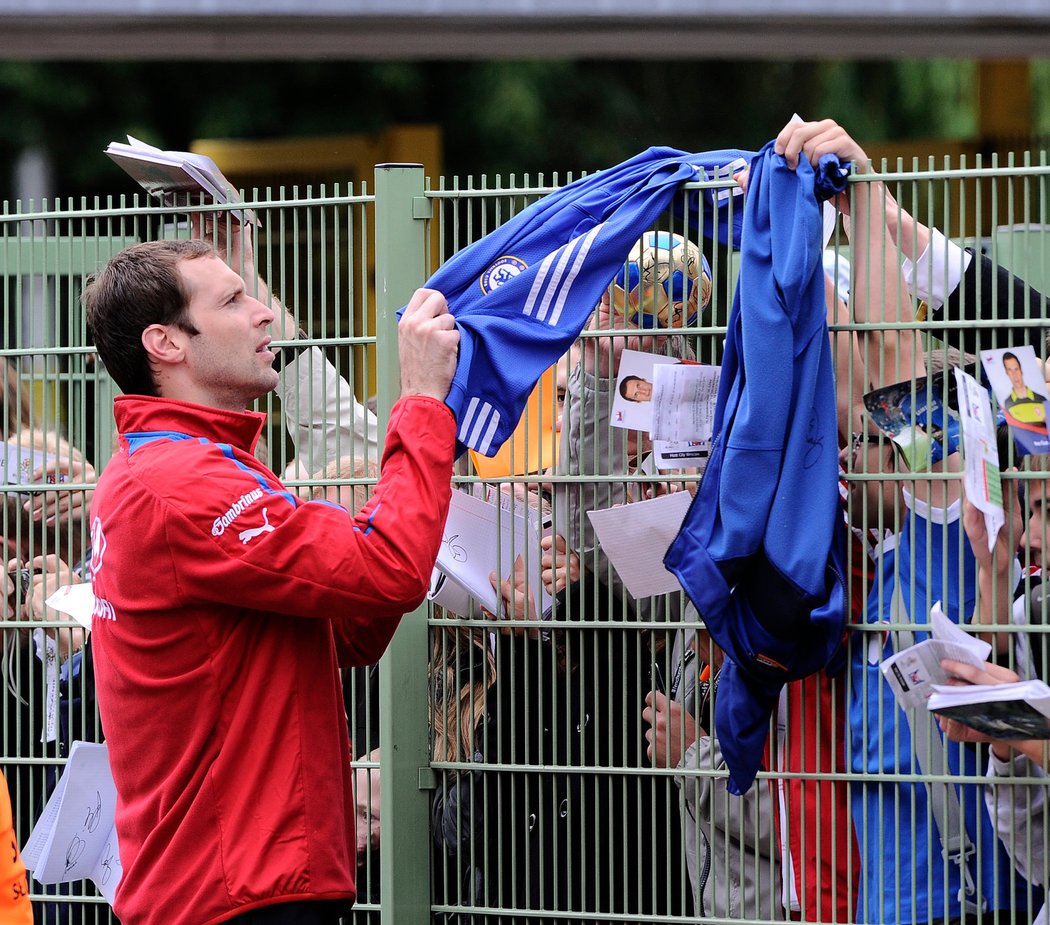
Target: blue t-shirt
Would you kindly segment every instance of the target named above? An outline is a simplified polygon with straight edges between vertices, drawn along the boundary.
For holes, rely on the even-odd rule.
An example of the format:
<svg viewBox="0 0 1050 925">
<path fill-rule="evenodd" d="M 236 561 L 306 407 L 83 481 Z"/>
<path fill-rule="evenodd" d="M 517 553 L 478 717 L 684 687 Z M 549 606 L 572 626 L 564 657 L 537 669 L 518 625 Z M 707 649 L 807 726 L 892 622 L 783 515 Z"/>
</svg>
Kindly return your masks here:
<svg viewBox="0 0 1050 925">
<path fill-rule="evenodd" d="M 920 923 L 959 917 L 960 872 L 956 864 L 944 860 L 936 824 L 929 808 L 927 785 L 921 782 L 854 782 L 851 787 L 851 806 L 861 854 L 861 879 L 857 923 Z M 875 575 L 864 618 L 868 624 L 892 623 L 892 597 L 896 580 L 904 591 L 903 608 L 921 623 L 938 600 L 945 614 L 956 623 L 965 622 L 974 609 L 976 594 L 976 564 L 962 529 L 959 501 L 947 509 L 929 506 L 904 494 L 909 509 L 894 549 L 886 549 L 874 565 Z M 851 664 L 849 760 L 852 772 L 864 774 L 921 774 L 913 749 L 910 725 L 879 669 L 879 663 L 895 651 L 892 632 L 866 631 L 855 638 Z M 971 877 L 989 909 L 1025 909 L 1027 889 L 997 839 L 984 807 L 981 784 L 966 784 L 957 787 L 969 837 L 977 850 L 970 862 Z M 950 773 L 981 777 L 977 748 L 948 742 L 946 755 Z M 928 633 L 914 631 L 915 643 L 928 638 Z M 924 725 L 927 717 L 918 713 L 913 720 Z"/>
</svg>

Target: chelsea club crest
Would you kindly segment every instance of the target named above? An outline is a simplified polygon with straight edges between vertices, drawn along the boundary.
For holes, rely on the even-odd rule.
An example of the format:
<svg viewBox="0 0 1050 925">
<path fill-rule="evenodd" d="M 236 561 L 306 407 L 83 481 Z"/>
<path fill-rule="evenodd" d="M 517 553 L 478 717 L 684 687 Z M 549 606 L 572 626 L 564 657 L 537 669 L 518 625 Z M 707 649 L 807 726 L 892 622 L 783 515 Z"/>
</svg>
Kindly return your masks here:
<svg viewBox="0 0 1050 925">
<path fill-rule="evenodd" d="M 517 257 L 507 255 L 500 257 L 482 273 L 479 283 L 483 293 L 487 294 L 509 281 L 526 270 L 528 265 Z"/>
</svg>

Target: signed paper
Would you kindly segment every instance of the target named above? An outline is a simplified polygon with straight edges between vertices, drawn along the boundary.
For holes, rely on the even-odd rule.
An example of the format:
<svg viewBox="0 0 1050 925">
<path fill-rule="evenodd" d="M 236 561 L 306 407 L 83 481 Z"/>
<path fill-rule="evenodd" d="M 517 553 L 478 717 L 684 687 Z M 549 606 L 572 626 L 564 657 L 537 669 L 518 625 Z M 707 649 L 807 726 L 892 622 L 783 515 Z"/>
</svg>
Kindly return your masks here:
<svg viewBox="0 0 1050 925">
<path fill-rule="evenodd" d="M 651 499 L 608 509 L 587 512 L 602 548 L 628 591 L 635 599 L 682 590 L 676 577 L 663 566 L 663 558 L 670 544 L 678 533 L 692 499 L 688 491 L 678 491 Z"/>
<path fill-rule="evenodd" d="M 65 769 L 22 851 L 25 866 L 41 884 L 51 884 L 90 878 L 111 905 L 122 874 L 114 818 L 117 797 L 109 764 L 107 745 L 74 741 Z"/>
<path fill-rule="evenodd" d="M 465 588 L 483 607 L 496 614 L 501 612 L 500 602 L 489 580 L 490 573 L 494 571 L 502 578 L 509 578 L 514 572 L 515 560 L 520 556 L 527 570 L 529 584 L 539 614 L 543 614 L 551 605 L 551 597 L 542 586 L 540 562 L 541 555 L 539 533 L 527 515 L 527 505 L 509 495 L 503 495 L 498 504 L 480 499 L 461 491 L 454 491 L 437 559 L 437 567 Z"/>
</svg>

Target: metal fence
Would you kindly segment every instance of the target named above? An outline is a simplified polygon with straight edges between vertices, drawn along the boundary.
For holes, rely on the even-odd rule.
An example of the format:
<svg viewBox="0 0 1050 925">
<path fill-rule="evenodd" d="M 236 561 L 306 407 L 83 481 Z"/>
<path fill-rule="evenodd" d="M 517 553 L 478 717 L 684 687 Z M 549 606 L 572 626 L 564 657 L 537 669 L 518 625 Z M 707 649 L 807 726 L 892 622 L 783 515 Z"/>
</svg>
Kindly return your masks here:
<svg viewBox="0 0 1050 925">
<path fill-rule="evenodd" d="M 695 486 L 699 471 L 659 471 L 646 463 L 644 438 L 609 428 L 616 374 L 581 367 L 627 335 L 626 325 L 586 331 L 565 369 L 565 405 L 551 387 L 528 414 L 514 441 L 532 446 L 561 414 L 561 458 L 484 479 L 468 455 L 457 463 L 456 489 L 502 503 L 503 516 L 551 524 L 578 556 L 578 575 L 535 620 L 495 619 L 474 601 L 456 610 L 431 604 L 406 617 L 381 665 L 349 673 L 344 684 L 359 785 L 359 825 L 380 819 L 379 834 L 361 854 L 355 920 L 558 922 L 719 920 L 900 921 L 1021 921 L 1040 908 L 1048 837 L 1040 816 L 1045 784 L 1033 765 L 1014 770 L 1019 814 L 984 808 L 987 745 L 947 745 L 920 710 L 908 722 L 888 694 L 878 663 L 929 627 L 928 608 L 939 600 L 954 619 L 968 622 L 975 604 L 973 560 L 961 532 L 961 465 L 896 453 L 858 411 L 868 390 L 900 382 L 914 399 L 927 369 L 973 367 L 978 351 L 1031 343 L 1040 361 L 1048 356 L 1041 330 L 1046 304 L 1034 315 L 1026 297 L 1050 289 L 1050 171 L 1044 155 L 1018 164 L 896 166 L 852 180 L 852 202 L 882 181 L 910 215 L 1028 282 L 1019 290 L 962 286 L 940 315 L 936 298 L 858 275 L 857 230 L 834 230 L 827 265 L 832 274 L 846 266 L 831 329 L 839 381 L 846 514 L 856 528 L 850 554 L 851 627 L 842 671 L 789 685 L 775 713 L 759 779 L 745 798 L 729 796 L 717 739 L 708 735 L 718 674 L 699 619 L 681 592 L 635 600 L 589 530 L 586 511 Z M 113 452 L 112 383 L 93 355 L 78 299 L 85 276 L 128 242 L 189 234 L 185 216 L 151 204 L 121 202 L 7 206 L 0 216 L 0 255 L 7 382 L 2 408 L 11 454 L 31 460 L 4 486 L 5 536 L 12 557 L 60 556 L 59 572 L 72 574 L 89 543 L 85 516 L 91 484 Z M 261 273 L 359 399 L 372 397 L 381 425 L 397 397 L 396 311 L 438 265 L 565 181 L 557 177 L 429 186 L 418 167 L 377 167 L 374 190 L 273 190 L 251 201 Z M 3 622 L 5 773 L 12 792 L 16 832 L 27 838 L 75 739 L 99 740 L 85 633 L 58 611 L 30 624 L 20 612 L 23 591 L 16 589 Z M 271 468 L 304 494 L 356 485 L 355 505 L 368 495 L 379 462 L 302 378 L 263 400 Z M 697 242 L 711 266 L 712 297 L 695 321 L 661 320 L 642 349 L 719 363 L 739 261 L 725 240 L 702 240 L 676 209 L 657 226 Z M 32 882 L 40 922 L 110 922 L 110 911 L 86 881 L 47 890 Z M 1029 641 L 1036 663 L 1046 665 L 1043 595 L 1029 577 L 1016 609 L 1030 618 L 1000 634 Z M 919 251 L 884 221 L 867 257 L 893 267 Z M 289 402 L 311 414 L 329 442 L 298 445 L 286 428 Z M 731 180 L 686 186 L 678 203 L 688 205 L 701 189 L 725 190 L 722 209 L 740 210 Z M 1021 877 L 982 818 L 993 820 L 1031 864 Z M 1037 472 L 1006 473 L 1005 496 L 1041 485 Z M 517 548 L 511 532 L 509 553 L 531 571 L 543 567 L 539 548 Z M 911 285 L 941 292 L 952 285 L 943 267 Z M 1027 535 L 1033 564 L 1047 538 Z M 961 879 L 953 850 L 965 854 L 971 875 Z M 348 456 L 353 471 L 338 473 L 325 465 Z M 51 481 L 33 473 L 50 456 Z M 159 719 L 156 735 L 178 735 Z M 1021 540 L 1011 521 L 1008 544 Z"/>
</svg>

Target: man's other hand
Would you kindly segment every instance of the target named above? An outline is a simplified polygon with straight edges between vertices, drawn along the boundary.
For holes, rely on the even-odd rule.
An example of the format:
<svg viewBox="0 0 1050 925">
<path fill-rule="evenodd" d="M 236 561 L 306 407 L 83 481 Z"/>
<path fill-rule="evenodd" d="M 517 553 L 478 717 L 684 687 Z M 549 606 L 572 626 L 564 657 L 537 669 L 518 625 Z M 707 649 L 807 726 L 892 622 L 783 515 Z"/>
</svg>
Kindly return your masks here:
<svg viewBox="0 0 1050 925">
<path fill-rule="evenodd" d="M 399 348 L 402 396 L 421 395 L 443 400 L 447 397 L 456 368 L 460 335 L 449 312 L 444 295 L 437 291 L 421 288 L 416 291 L 402 314 L 399 326 Z"/>
<path fill-rule="evenodd" d="M 697 739 L 699 730 L 693 717 L 676 701 L 657 691 L 651 691 L 645 696 L 646 705 L 642 712 L 642 720 L 648 727 L 644 733 L 648 744 L 647 754 L 655 767 L 668 768 L 678 768 L 684 753 Z"/>
<path fill-rule="evenodd" d="M 775 140 L 774 151 L 783 156 L 792 170 L 797 167 L 800 156 L 805 156 L 815 168 L 824 154 L 834 154 L 842 161 L 852 161 L 855 172 L 864 172 L 867 168 L 868 158 L 862 147 L 837 123 L 829 118 L 814 122 L 789 122 L 780 132 Z"/>
</svg>

